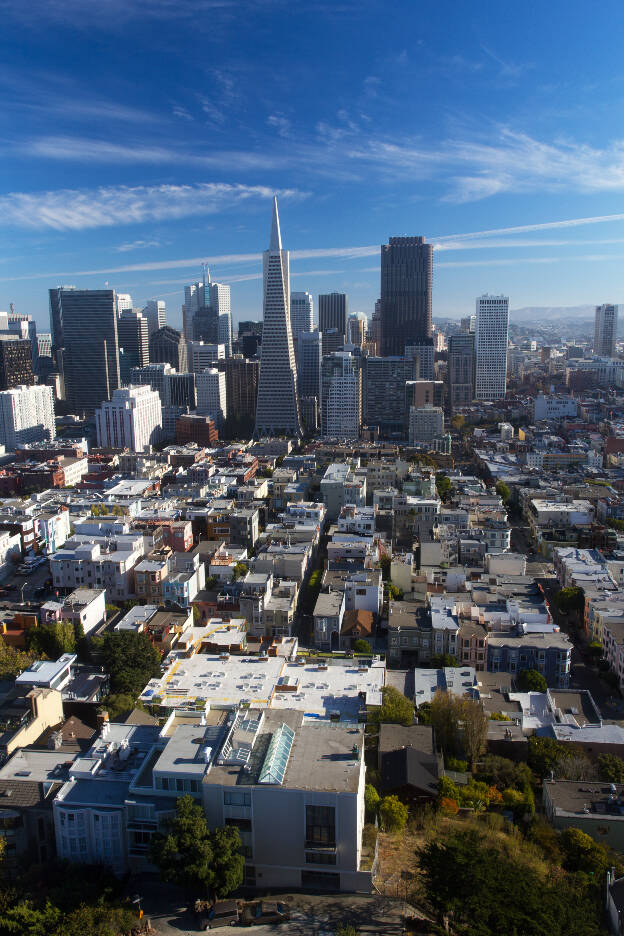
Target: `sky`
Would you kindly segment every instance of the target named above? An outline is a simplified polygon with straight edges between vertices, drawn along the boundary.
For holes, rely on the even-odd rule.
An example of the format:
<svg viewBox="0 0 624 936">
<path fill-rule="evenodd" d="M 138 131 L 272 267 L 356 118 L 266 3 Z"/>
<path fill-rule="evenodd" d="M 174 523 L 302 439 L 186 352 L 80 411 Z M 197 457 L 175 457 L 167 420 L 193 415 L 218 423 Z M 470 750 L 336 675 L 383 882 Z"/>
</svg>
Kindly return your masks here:
<svg viewBox="0 0 624 936">
<path fill-rule="evenodd" d="M 435 245 L 433 317 L 467 315 L 482 292 L 508 294 L 512 308 L 624 301 L 620 286 L 624 240 L 624 74 L 621 59 L 624 5 L 612 0 L 589 6 L 576 0 L 521 3 L 395 0 L 109 0 L 0 0 L 0 307 L 33 314 L 40 330 L 48 330 L 48 288 L 67 284 L 129 292 L 138 308 L 151 298 L 166 299 L 169 323 L 179 326 L 184 284 L 198 280 L 205 259 L 215 280 L 231 284 L 233 320 L 262 317 L 261 253 L 268 245 L 272 195 L 278 194 L 284 248 L 290 249 L 292 290 L 348 292 L 350 309 L 370 315 L 379 294 L 379 245 L 393 234 L 422 234 Z"/>
</svg>

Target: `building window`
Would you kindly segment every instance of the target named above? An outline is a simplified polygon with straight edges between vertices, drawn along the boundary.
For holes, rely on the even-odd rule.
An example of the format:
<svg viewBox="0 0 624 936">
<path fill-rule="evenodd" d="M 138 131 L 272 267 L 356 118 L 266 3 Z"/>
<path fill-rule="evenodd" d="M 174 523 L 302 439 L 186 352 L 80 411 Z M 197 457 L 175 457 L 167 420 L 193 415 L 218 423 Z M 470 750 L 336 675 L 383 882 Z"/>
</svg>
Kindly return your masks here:
<svg viewBox="0 0 624 936">
<path fill-rule="evenodd" d="M 331 806 L 322 806 L 308 805 L 306 808 L 306 844 L 309 846 L 319 845 L 317 846 L 334 847 L 336 843 L 335 826 L 335 807 Z"/>
<path fill-rule="evenodd" d="M 320 852 L 306 852 L 305 854 L 306 863 L 329 865 L 336 865 L 336 853 Z"/>
</svg>

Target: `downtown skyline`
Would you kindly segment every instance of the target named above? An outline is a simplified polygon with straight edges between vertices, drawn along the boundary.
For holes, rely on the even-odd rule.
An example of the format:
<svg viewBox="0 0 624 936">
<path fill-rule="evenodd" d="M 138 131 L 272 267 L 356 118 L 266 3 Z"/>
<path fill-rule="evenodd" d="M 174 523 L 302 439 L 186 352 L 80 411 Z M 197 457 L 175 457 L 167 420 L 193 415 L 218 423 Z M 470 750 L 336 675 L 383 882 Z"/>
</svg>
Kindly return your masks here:
<svg viewBox="0 0 624 936">
<path fill-rule="evenodd" d="M 3 170 L 0 192 L 0 306 L 34 315 L 40 330 L 47 330 L 47 288 L 66 284 L 131 293 L 137 307 L 156 297 L 167 300 L 168 321 L 179 328 L 184 285 L 197 280 L 205 259 L 215 280 L 232 285 L 233 320 L 260 318 L 262 305 L 261 254 L 270 199 L 277 193 L 291 251 L 292 289 L 312 293 L 347 292 L 351 310 L 371 314 L 379 292 L 379 247 L 395 234 L 422 235 L 434 245 L 433 318 L 468 315 L 481 292 L 506 293 L 514 307 L 618 303 L 624 224 L 624 161 L 620 128 L 624 107 L 618 76 L 610 69 L 624 13 L 616 3 L 605 3 L 588 22 L 580 3 L 503 9 L 484 3 L 483 14 L 444 2 L 424 18 L 412 3 L 398 3 L 394 18 L 379 28 L 380 3 L 306 6 L 264 2 L 253 4 L 188 0 L 178 3 L 107 0 L 96 9 L 82 0 L 35 1 L 25 14 L 17 0 L 3 0 L 2 134 Z M 190 43 L 209 52 L 188 75 Z M 354 34 L 357 54 L 344 56 Z"/>
</svg>

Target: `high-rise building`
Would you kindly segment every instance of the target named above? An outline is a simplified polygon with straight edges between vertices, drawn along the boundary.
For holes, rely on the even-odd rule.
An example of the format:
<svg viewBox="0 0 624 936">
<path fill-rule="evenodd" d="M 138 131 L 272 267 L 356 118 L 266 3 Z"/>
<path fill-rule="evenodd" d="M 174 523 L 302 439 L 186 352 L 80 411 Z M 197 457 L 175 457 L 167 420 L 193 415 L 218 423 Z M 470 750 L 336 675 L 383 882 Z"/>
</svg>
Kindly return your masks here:
<svg viewBox="0 0 624 936">
<path fill-rule="evenodd" d="M 433 338 L 422 338 L 419 342 L 413 342 L 406 345 L 405 350 L 405 356 L 414 361 L 416 378 L 422 380 L 434 380 L 434 374 L 435 351 L 434 347 Z"/>
<path fill-rule="evenodd" d="M 116 308 L 119 315 L 123 311 L 132 310 L 133 306 L 131 294 L 126 294 L 116 293 Z"/>
<path fill-rule="evenodd" d="M 345 294 L 335 292 L 330 294 L 321 294 L 318 298 L 319 326 L 319 332 L 324 333 L 332 329 L 336 329 L 342 336 L 341 346 L 343 345 L 347 335 L 348 305 L 348 296 Z"/>
<path fill-rule="evenodd" d="M 410 237 L 389 237 L 389 244 L 381 246 L 381 344 L 383 356 L 404 355 L 406 346 L 420 343 L 424 339 L 432 336 L 433 247 L 421 236 Z"/>
<path fill-rule="evenodd" d="M 0 444 L 4 445 L 8 451 L 15 451 L 16 444 L 53 440 L 55 436 L 54 394 L 51 387 L 43 385 L 37 386 L 19 386 L 0 393 Z"/>
<path fill-rule="evenodd" d="M 441 407 L 444 401 L 444 385 L 443 381 L 431 381 L 415 380 L 406 382 L 406 406 L 408 414 L 411 407 L 417 408 L 429 405 Z"/>
<path fill-rule="evenodd" d="M 475 399 L 489 401 L 504 399 L 506 390 L 509 302 L 508 297 L 484 294 L 476 300 L 475 363 Z"/>
<path fill-rule="evenodd" d="M 218 314 L 218 344 L 222 344 L 224 347 L 226 359 L 232 355 L 232 321 L 230 311 Z"/>
<path fill-rule="evenodd" d="M 163 407 L 187 407 L 194 409 L 196 404 L 195 383 L 195 375 L 191 373 L 179 373 L 167 363 L 150 364 L 145 367 L 132 369 L 130 375 L 130 384 L 135 385 L 147 385 L 158 392 Z"/>
<path fill-rule="evenodd" d="M 324 438 L 358 439 L 361 423 L 361 380 L 360 359 L 347 352 L 337 352 L 323 358 L 321 373 L 321 430 Z"/>
<path fill-rule="evenodd" d="M 346 342 L 345 337 L 339 328 L 330 328 L 321 332 L 322 352 L 323 356 L 324 356 L 334 353 L 343 349 Z"/>
<path fill-rule="evenodd" d="M 428 405 L 421 407 L 411 407 L 409 415 L 409 441 L 411 445 L 422 446 L 429 446 L 437 439 L 442 437 L 444 433 L 444 419 L 442 407 Z"/>
<path fill-rule="evenodd" d="M 117 325 L 119 350 L 120 380 L 125 386 L 130 380 L 130 373 L 133 368 L 146 366 L 149 362 L 149 339 L 148 322 L 141 312 L 131 309 L 119 312 Z"/>
<path fill-rule="evenodd" d="M 349 315 L 347 323 L 347 342 L 352 345 L 361 348 L 363 347 L 366 335 L 366 317 L 361 313 L 354 313 Z"/>
<path fill-rule="evenodd" d="M 98 446 L 109 448 L 126 448 L 133 452 L 143 452 L 159 441 L 162 422 L 162 409 L 159 394 L 147 386 L 131 386 L 115 390 L 110 401 L 104 402 L 100 408 L 95 411 L 95 417 Z"/>
<path fill-rule="evenodd" d="M 76 287 L 58 287 L 53 289 L 49 289 L 49 303 L 50 331 L 52 339 L 52 346 L 53 356 L 56 360 L 56 351 L 64 347 L 61 301 L 61 290 Z"/>
<path fill-rule="evenodd" d="M 409 358 L 397 356 L 391 357 L 366 357 L 362 359 L 363 369 L 363 423 L 370 428 L 377 427 L 381 435 L 385 436 L 403 438 L 407 424 L 406 411 L 406 383 L 417 379 L 415 362 Z"/>
<path fill-rule="evenodd" d="M 617 335 L 618 305 L 604 304 L 596 307 L 595 312 L 595 328 L 593 350 L 594 354 L 599 356 L 613 358 L 615 354 Z"/>
<path fill-rule="evenodd" d="M 381 355 L 381 300 L 375 301 L 375 308 L 368 327 L 367 338 L 367 346 L 372 357 Z"/>
<path fill-rule="evenodd" d="M 17 337 L 31 342 L 32 364 L 34 373 L 37 373 L 38 361 L 38 355 L 37 332 L 36 324 L 30 314 L 14 312 L 12 308 L 7 315 L 7 332 Z"/>
<path fill-rule="evenodd" d="M 188 373 L 188 364 L 187 343 L 182 334 L 177 330 L 165 325 L 151 335 L 149 341 L 149 355 L 150 363 L 168 363 L 180 373 Z"/>
<path fill-rule="evenodd" d="M 476 315 L 474 314 L 469 316 L 461 318 L 460 322 L 461 332 L 468 334 L 474 334 L 476 327 Z"/>
<path fill-rule="evenodd" d="M 301 332 L 311 332 L 314 327 L 314 307 L 313 296 L 307 292 L 292 292 L 290 298 L 290 320 L 293 344 L 296 358 L 298 354 L 298 337 Z"/>
<path fill-rule="evenodd" d="M 256 410 L 260 363 L 256 360 L 248 360 L 238 354 L 230 358 L 217 361 L 215 366 L 225 374 L 226 386 L 226 396 L 228 415 L 228 425 L 232 424 L 236 428 L 240 429 L 241 433 L 251 435 L 254 426 Z"/>
<path fill-rule="evenodd" d="M 218 360 L 227 358 L 226 357 L 224 344 L 210 343 L 206 343 L 202 341 L 192 341 L 188 343 L 189 362 L 191 371 L 196 374 L 216 364 Z"/>
<path fill-rule="evenodd" d="M 195 375 L 197 399 L 197 414 L 211 416 L 218 428 L 222 427 L 227 415 L 226 390 L 226 374 L 213 367 L 205 369 Z"/>
<path fill-rule="evenodd" d="M 164 300 L 149 300 L 142 311 L 143 316 L 147 319 L 149 335 L 161 328 L 166 324 L 166 305 Z"/>
<path fill-rule="evenodd" d="M 269 249 L 263 254 L 263 332 L 255 432 L 255 437 L 283 435 L 301 436 L 301 425 L 296 382 L 296 369 L 290 322 L 289 254 L 282 246 L 276 197 L 274 200 Z"/>
<path fill-rule="evenodd" d="M 298 339 L 298 363 L 297 370 L 299 395 L 308 397 L 315 396 L 318 401 L 320 394 L 320 377 L 322 354 L 322 334 L 317 330 L 300 333 Z"/>
<path fill-rule="evenodd" d="M 60 320 L 62 324 L 63 350 L 62 359 L 66 397 L 68 402 L 76 411 L 92 413 L 104 401 L 108 400 L 120 384 L 116 302 L 115 290 L 84 290 L 62 287 L 57 292 Z"/>
<path fill-rule="evenodd" d="M 447 368 L 448 390 L 448 401 L 451 412 L 459 407 L 470 405 L 474 397 L 474 334 L 468 332 L 461 334 L 451 335 L 448 340 L 448 359 Z"/>
<path fill-rule="evenodd" d="M 8 390 L 21 385 L 30 385 L 34 383 L 34 378 L 32 364 L 32 353 L 31 342 L 27 339 L 22 339 L 6 333 L 0 335 L 0 390 Z"/>
<path fill-rule="evenodd" d="M 219 336 L 219 317 L 223 315 L 228 317 L 230 340 L 232 335 L 230 289 L 229 285 L 211 282 L 209 269 L 204 266 L 204 274 L 202 282 L 195 283 L 185 287 L 185 300 L 182 308 L 183 322 L 183 332 L 188 341 L 204 341 L 210 343 L 222 343 Z M 223 333 L 223 324 L 221 328 Z"/>
</svg>

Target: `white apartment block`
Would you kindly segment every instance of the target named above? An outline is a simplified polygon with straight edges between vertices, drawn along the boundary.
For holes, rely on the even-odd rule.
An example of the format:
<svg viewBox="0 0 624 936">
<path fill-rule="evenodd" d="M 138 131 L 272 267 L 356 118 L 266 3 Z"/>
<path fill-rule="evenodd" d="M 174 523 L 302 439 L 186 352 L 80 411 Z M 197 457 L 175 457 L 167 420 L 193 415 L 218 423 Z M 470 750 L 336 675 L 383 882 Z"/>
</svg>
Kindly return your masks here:
<svg viewBox="0 0 624 936">
<path fill-rule="evenodd" d="M 576 418 L 578 411 L 578 404 L 577 400 L 571 397 L 551 395 L 546 395 L 541 393 L 535 398 L 534 409 L 534 417 L 535 421 L 550 420 L 558 421 L 567 418 Z"/>
<path fill-rule="evenodd" d="M 70 535 L 70 514 L 67 509 L 62 508 L 57 512 L 44 511 L 39 515 L 39 524 L 40 536 L 49 555 L 53 553 L 64 544 Z"/>
<path fill-rule="evenodd" d="M 222 427 L 227 415 L 226 390 L 226 377 L 225 373 L 215 368 L 208 368 L 196 374 L 197 414 L 209 416 L 213 418 L 218 428 Z"/>
<path fill-rule="evenodd" d="M 226 357 L 225 350 L 225 345 L 221 344 L 206 343 L 202 341 L 188 341 L 188 355 L 190 368 L 193 373 L 197 374 L 214 365 L 217 361 Z"/>
<path fill-rule="evenodd" d="M 134 596 L 134 568 L 143 556 L 143 535 L 123 534 L 115 536 L 98 536 L 76 535 L 50 557 L 50 566 L 54 588 L 70 591 L 80 588 L 106 588 L 106 600 L 111 601 L 115 599 L 126 600 Z"/>
<path fill-rule="evenodd" d="M 162 408 L 159 393 L 146 385 L 122 388 L 114 391 L 112 399 L 103 403 L 95 412 L 98 445 L 103 447 L 126 448 L 133 452 L 141 452 L 147 450 L 159 440 L 162 424 Z"/>
<path fill-rule="evenodd" d="M 54 397 L 52 388 L 44 385 L 22 386 L 0 392 L 0 444 L 4 444 L 7 450 L 14 452 L 17 444 L 53 440 L 56 434 L 55 429 Z"/>
<path fill-rule="evenodd" d="M 486 294 L 476 299 L 475 364 L 475 399 L 489 401 L 504 399 L 506 392 L 509 298 L 503 295 L 495 296 Z"/>
<path fill-rule="evenodd" d="M 362 417 L 361 373 L 358 360 L 348 352 L 336 352 L 325 357 L 322 362 L 321 391 L 321 421 L 322 435 L 327 438 L 346 439 L 358 439 Z"/>
<path fill-rule="evenodd" d="M 611 358 L 615 358 L 616 348 L 618 317 L 618 305 L 604 304 L 595 308 L 595 329 L 593 349 L 595 355 Z"/>
<path fill-rule="evenodd" d="M 430 405 L 420 407 L 410 407 L 409 420 L 409 445 L 431 445 L 436 438 L 442 437 L 444 431 L 444 417 L 442 408 Z"/>
</svg>

